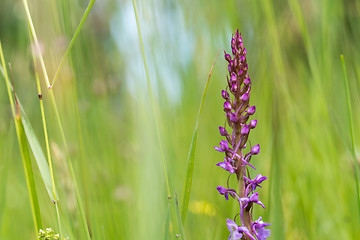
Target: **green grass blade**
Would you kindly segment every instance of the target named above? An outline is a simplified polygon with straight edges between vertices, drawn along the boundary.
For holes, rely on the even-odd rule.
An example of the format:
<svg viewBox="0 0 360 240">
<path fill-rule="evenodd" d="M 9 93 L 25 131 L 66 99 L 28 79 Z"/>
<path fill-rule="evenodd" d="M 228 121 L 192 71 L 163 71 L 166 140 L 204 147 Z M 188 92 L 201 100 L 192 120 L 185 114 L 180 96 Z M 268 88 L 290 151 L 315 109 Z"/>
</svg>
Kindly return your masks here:
<svg viewBox="0 0 360 240">
<path fill-rule="evenodd" d="M 43 58 L 41 54 L 39 54 L 40 63 L 44 78 L 48 88 L 48 92 L 50 97 L 51 105 L 55 114 L 56 119 L 61 136 L 62 140 L 65 150 L 66 158 L 71 177 L 74 184 L 74 186 L 76 197 L 77 208 L 79 212 L 81 220 L 81 225 L 86 236 L 86 239 L 89 240 L 91 239 L 83 207 L 77 181 L 72 162 L 70 157 L 66 139 L 59 113 L 54 95 L 53 90 L 50 84 L 45 64 Z M 28 7 L 27 0 L 23 0 L 23 3 L 31 34 L 35 44 L 35 49 L 38 50 L 40 49 L 39 44 L 34 26 L 32 20 L 30 12 Z"/>
<path fill-rule="evenodd" d="M 43 152 L 40 144 L 25 112 L 22 106 L 20 101 L 18 99 L 18 102 L 20 109 L 22 117 L 21 118 L 22 124 L 29 143 L 37 164 L 43 181 L 48 192 L 49 196 L 51 200 L 55 200 L 55 198 L 52 189 L 52 184 L 50 172 L 49 167 Z M 4 67 L 1 67 L 1 71 L 4 78 L 7 79 L 6 75 L 5 74 Z M 12 91 L 12 87 L 10 86 L 10 82 L 8 82 L 10 91 Z M 9 80 L 4 80 L 7 81 Z"/>
<path fill-rule="evenodd" d="M 24 128 L 22 122 L 20 114 L 19 113 L 16 117 L 16 121 L 15 121 L 17 132 L 20 149 L 24 167 L 27 185 L 28 190 L 30 199 L 34 222 L 35 226 L 36 234 L 38 233 L 40 228 L 42 228 L 42 223 L 40 211 L 40 208 L 36 191 L 36 188 L 33 174 L 33 170 L 31 164 L 31 160 L 27 143 L 27 140 Z"/>
<path fill-rule="evenodd" d="M 347 104 L 349 121 L 349 127 L 351 138 L 351 152 L 354 163 L 355 182 L 356 186 L 357 201 L 358 205 L 358 209 L 359 219 L 360 217 L 360 195 L 358 175 L 359 175 L 358 168 L 358 163 L 356 157 L 355 147 L 354 130 L 352 119 L 352 115 L 350 93 L 349 82 L 347 74 L 345 61 L 343 55 L 341 55 L 342 69 L 343 69 L 345 85 L 346 89 Z"/>
<path fill-rule="evenodd" d="M 186 176 L 184 182 L 183 192 L 182 197 L 182 207 L 181 209 L 182 223 L 185 223 L 185 220 L 189 202 L 191 190 L 193 173 L 195 163 L 196 141 L 197 141 L 198 125 L 199 121 L 202 110 L 205 100 L 206 95 L 210 80 L 214 65 L 218 56 L 220 52 L 221 51 L 219 51 L 216 56 L 213 63 L 208 76 L 203 93 L 199 109 L 197 117 L 194 131 L 190 148 L 188 155 L 187 162 L 187 169 Z"/>
<path fill-rule="evenodd" d="M 52 80 L 51 86 L 53 86 L 57 78 L 60 71 L 61 67 L 63 63 L 70 51 L 73 45 L 77 38 L 79 33 L 91 10 L 95 2 L 95 0 L 91 0 L 88 5 L 75 32 L 60 62 L 58 66 L 55 74 Z"/>
<path fill-rule="evenodd" d="M 180 234 L 181 236 L 179 237 L 185 240 L 186 238 L 184 229 L 183 224 L 181 218 L 180 210 L 178 200 L 176 192 L 175 195 L 175 203 L 176 215 L 179 226 Z"/>
<path fill-rule="evenodd" d="M 57 200 L 56 197 L 53 192 L 53 189 L 51 177 L 49 166 L 42 149 L 37 137 L 22 106 L 19 100 L 19 102 L 22 118 L 21 118 L 24 129 L 30 146 L 33 153 L 40 172 L 43 181 L 46 187 L 48 194 L 52 201 Z"/>
<path fill-rule="evenodd" d="M 170 210 L 171 206 L 172 205 L 168 204 L 168 208 L 165 224 L 164 236 L 164 240 L 169 240 L 170 238 L 170 220 L 171 212 Z M 1 214 L 0 216 L 1 218 Z"/>
<path fill-rule="evenodd" d="M 0 226 L 2 226 L 3 214 L 5 208 L 6 200 L 6 193 L 7 187 L 6 183 L 9 170 L 8 169 L 10 164 L 10 159 L 13 147 L 13 125 L 11 125 L 8 131 L 8 135 L 5 141 L 9 144 L 6 147 L 6 152 L 3 146 L 2 149 L 4 154 L 0 154 L 0 197 L 1 195 L 0 202 Z"/>
<path fill-rule="evenodd" d="M 168 175 L 166 167 L 163 146 L 161 139 L 157 109 L 157 104 L 155 101 L 151 85 L 150 77 L 147 65 L 145 53 L 144 45 L 141 32 L 140 24 L 138 16 L 137 8 L 135 0 L 132 0 L 133 4 L 133 7 L 136 20 L 139 37 L 142 53 L 143 57 L 143 61 L 146 74 L 148 93 L 150 97 L 151 105 L 152 108 L 156 131 L 160 150 L 164 175 L 167 189 L 168 197 L 168 198 L 171 202 L 171 193 Z"/>
<path fill-rule="evenodd" d="M 11 107 L 16 129 L 19 146 L 23 163 L 26 180 L 30 201 L 35 230 L 35 234 L 37 234 L 42 225 L 40 210 L 36 189 L 31 162 L 25 131 L 22 123 L 21 116 L 18 105 L 17 106 L 17 111 L 15 111 L 15 107 L 13 99 L 13 96 L 11 92 L 10 81 L 9 81 L 4 58 L 3 53 L 1 42 L 0 43 L 0 55 L 3 73 L 6 86 Z"/>
</svg>

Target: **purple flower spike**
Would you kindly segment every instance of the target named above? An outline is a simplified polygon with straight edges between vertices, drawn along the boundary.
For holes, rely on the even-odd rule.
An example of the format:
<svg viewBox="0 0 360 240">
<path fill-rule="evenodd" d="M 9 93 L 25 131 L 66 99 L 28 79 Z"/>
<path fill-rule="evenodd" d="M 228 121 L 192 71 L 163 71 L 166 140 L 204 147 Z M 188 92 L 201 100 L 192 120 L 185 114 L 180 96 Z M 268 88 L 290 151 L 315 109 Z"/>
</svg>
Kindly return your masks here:
<svg viewBox="0 0 360 240">
<path fill-rule="evenodd" d="M 222 98 L 226 100 L 223 106 L 226 117 L 227 132 L 224 125 L 219 127 L 219 131 L 221 136 L 225 137 L 227 141 L 223 140 L 220 142 L 220 146 L 216 146 L 215 150 L 225 153 L 225 160 L 216 164 L 230 173 L 229 178 L 236 173 L 236 179 L 241 182 L 237 187 L 229 188 L 229 184 L 235 181 L 227 181 L 227 185 L 228 189 L 220 186 L 217 187 L 218 192 L 228 200 L 230 196 L 239 201 L 240 210 L 238 214 L 241 221 L 241 225 L 237 225 L 233 220 L 227 219 L 227 226 L 230 232 L 228 240 L 266 240 L 270 235 L 270 230 L 264 228 L 270 224 L 261 222 L 261 218 L 252 223 L 253 215 L 253 207 L 257 204 L 265 208 L 264 204 L 259 199 L 259 193 L 253 192 L 268 178 L 259 174 L 253 179 L 250 178 L 249 168 L 256 170 L 254 166 L 250 164 L 251 157 L 260 153 L 260 148 L 259 144 L 253 146 L 249 152 L 245 153 L 246 146 L 248 141 L 250 132 L 257 127 L 257 119 L 249 119 L 256 113 L 256 107 L 249 104 L 252 84 L 248 70 L 248 66 L 246 57 L 247 53 L 241 35 L 237 29 L 231 40 L 231 50 L 229 54 L 224 51 L 225 55 L 225 59 L 228 63 L 228 74 L 226 78 L 227 87 L 221 91 Z"/>
</svg>

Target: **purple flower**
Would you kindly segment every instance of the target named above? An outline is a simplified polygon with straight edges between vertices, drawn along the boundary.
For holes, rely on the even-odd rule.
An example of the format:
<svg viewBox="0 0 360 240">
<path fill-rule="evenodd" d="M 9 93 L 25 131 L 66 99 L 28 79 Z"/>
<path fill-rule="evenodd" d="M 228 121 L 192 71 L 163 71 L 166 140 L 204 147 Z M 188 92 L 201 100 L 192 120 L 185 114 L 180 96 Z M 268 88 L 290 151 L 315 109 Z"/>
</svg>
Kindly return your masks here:
<svg viewBox="0 0 360 240">
<path fill-rule="evenodd" d="M 249 107 L 247 111 L 247 112 L 249 115 L 253 115 L 255 113 L 256 109 L 256 107 L 254 106 L 250 107 Z"/>
<path fill-rule="evenodd" d="M 243 234 L 241 234 L 238 230 L 239 227 L 238 226 L 233 220 L 229 219 L 227 219 L 226 222 L 227 222 L 227 226 L 230 232 L 230 234 L 228 240 L 237 240 L 241 239 Z"/>
<path fill-rule="evenodd" d="M 259 200 L 259 194 L 256 192 L 257 193 L 253 193 L 249 198 L 247 197 L 240 198 L 240 202 L 241 201 L 246 204 L 244 204 L 244 208 L 246 208 L 246 207 L 250 201 L 251 202 L 261 205 L 264 209 L 265 208 L 264 204 L 260 201 Z"/>
<path fill-rule="evenodd" d="M 265 179 L 266 181 L 267 177 L 263 176 L 260 174 L 258 174 L 254 179 L 250 179 L 244 176 L 244 179 L 246 179 L 248 183 L 248 187 L 252 186 L 251 187 L 253 192 L 256 188 L 257 187 L 262 187 L 258 184 L 261 184 Z"/>
<path fill-rule="evenodd" d="M 250 239 L 255 240 L 256 240 L 251 234 L 247 227 L 242 226 L 238 226 L 233 220 L 229 219 L 227 219 L 227 226 L 230 232 L 230 234 L 228 240 L 237 240 L 241 239 L 243 235 L 247 235 Z"/>
<path fill-rule="evenodd" d="M 257 155 L 259 153 L 260 149 L 260 147 L 258 143 L 257 145 L 253 146 L 251 150 L 251 154 L 253 155 Z"/>
<path fill-rule="evenodd" d="M 224 90 L 222 90 L 222 97 L 226 100 L 230 99 L 228 98 L 230 97 L 228 92 Z M 231 109 L 231 106 L 230 107 Z"/>
<path fill-rule="evenodd" d="M 217 164 L 216 165 L 221 167 L 227 171 L 228 171 L 232 174 L 235 173 L 235 169 L 231 164 L 230 162 L 220 162 Z"/>
<path fill-rule="evenodd" d="M 265 223 L 261 220 L 262 218 L 263 217 L 259 217 L 259 219 L 252 223 L 252 228 L 255 234 L 255 235 L 258 239 L 259 240 L 264 240 L 271 236 L 271 230 L 264 228 L 271 225 L 270 223 Z"/>
<path fill-rule="evenodd" d="M 219 131 L 221 136 L 227 136 L 228 134 L 225 128 L 220 126 L 219 127 Z"/>
<path fill-rule="evenodd" d="M 257 120 L 256 119 L 251 121 L 250 122 L 249 127 L 250 129 L 254 129 L 255 128 L 257 124 Z"/>
<path fill-rule="evenodd" d="M 214 146 L 215 150 L 216 150 L 220 152 L 228 152 L 230 150 L 228 144 L 228 142 L 224 140 L 223 139 L 220 143 L 220 148 L 216 146 L 215 148 Z"/>
</svg>

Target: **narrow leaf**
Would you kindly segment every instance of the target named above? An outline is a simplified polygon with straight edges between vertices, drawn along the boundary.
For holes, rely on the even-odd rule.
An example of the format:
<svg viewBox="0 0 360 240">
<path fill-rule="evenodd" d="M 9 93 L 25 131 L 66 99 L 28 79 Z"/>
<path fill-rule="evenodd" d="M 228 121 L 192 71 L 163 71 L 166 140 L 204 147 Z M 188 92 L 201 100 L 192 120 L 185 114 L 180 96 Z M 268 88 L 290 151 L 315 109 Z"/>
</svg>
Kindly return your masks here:
<svg viewBox="0 0 360 240">
<path fill-rule="evenodd" d="M 200 106 L 197 117 L 194 131 L 190 148 L 188 155 L 187 162 L 187 169 L 186 176 L 184 182 L 183 192 L 182 199 L 182 207 L 181 209 L 182 223 L 185 223 L 185 220 L 189 202 L 191 190 L 193 173 L 195 162 L 196 143 L 197 139 L 198 125 L 200 117 L 205 100 L 206 95 L 210 80 L 214 65 L 218 56 L 220 52 L 220 49 L 215 58 L 209 73 L 208 78 L 206 82 L 201 101 Z"/>
<path fill-rule="evenodd" d="M 18 104 L 19 104 L 22 117 L 21 118 L 22 124 L 24 128 L 27 139 L 29 143 L 37 164 L 43 181 L 47 190 L 48 193 L 51 200 L 55 200 L 55 198 L 53 194 L 52 187 L 51 177 L 49 167 L 41 147 L 37 137 L 22 106 L 20 101 L 18 98 Z M 2 74 L 5 79 L 5 81 L 7 81 L 5 76 L 4 69 L 3 67 L 0 67 L 0 70 Z M 12 91 L 13 90 L 9 83 L 8 83 L 11 90 Z"/>
<path fill-rule="evenodd" d="M 185 234 L 185 233 L 182 221 L 181 220 L 181 216 L 180 212 L 179 205 L 177 197 L 177 195 L 175 192 L 175 205 L 177 221 L 179 225 L 180 235 L 181 235 L 180 237 L 184 240 L 186 239 Z"/>
<path fill-rule="evenodd" d="M 355 182 L 357 199 L 358 207 L 358 211 L 359 217 L 360 219 L 360 193 L 358 177 L 359 176 L 358 167 L 358 163 L 356 157 L 355 147 L 354 130 L 352 119 L 352 115 L 350 93 L 349 81 L 348 79 L 344 57 L 345 56 L 341 55 L 341 59 L 344 76 L 345 85 L 346 89 L 347 104 L 349 121 L 349 127 L 351 138 L 351 153 L 354 163 Z"/>
<path fill-rule="evenodd" d="M 22 106 L 19 101 L 19 103 L 22 117 L 22 123 L 29 143 L 34 156 L 42 178 L 48 193 L 51 200 L 55 200 L 55 197 L 53 193 L 53 189 L 50 172 L 49 166 L 42 149 L 37 137 Z"/>
</svg>

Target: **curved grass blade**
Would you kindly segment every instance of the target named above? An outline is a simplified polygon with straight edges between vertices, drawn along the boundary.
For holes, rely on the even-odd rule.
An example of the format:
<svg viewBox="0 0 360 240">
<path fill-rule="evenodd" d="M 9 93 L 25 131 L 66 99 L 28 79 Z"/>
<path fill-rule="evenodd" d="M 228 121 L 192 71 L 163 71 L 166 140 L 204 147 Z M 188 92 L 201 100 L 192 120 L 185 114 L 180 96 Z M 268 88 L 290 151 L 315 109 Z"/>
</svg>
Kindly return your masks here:
<svg viewBox="0 0 360 240">
<path fill-rule="evenodd" d="M 68 47 L 65 52 L 58 66 L 55 74 L 52 80 L 51 86 L 53 86 L 55 82 L 60 71 L 62 65 L 65 59 L 69 53 L 73 45 L 77 38 L 80 31 L 90 12 L 95 2 L 95 0 L 91 0 L 88 5 L 86 9 L 74 34 L 70 42 Z"/>
<path fill-rule="evenodd" d="M 342 69 L 343 69 L 345 85 L 346 89 L 347 104 L 349 121 L 349 127 L 351 138 L 351 153 L 354 163 L 354 170 L 357 199 L 358 206 L 358 210 L 359 217 L 360 219 L 360 197 L 359 182 L 358 175 L 359 177 L 358 163 L 356 157 L 355 148 L 354 129 L 352 119 L 351 101 L 350 96 L 350 91 L 349 84 L 344 57 L 345 56 L 341 55 Z"/>
<path fill-rule="evenodd" d="M 176 215 L 179 226 L 180 236 L 181 234 L 180 238 L 182 238 L 184 240 L 186 239 L 185 234 L 185 233 L 183 225 L 181 218 L 180 209 L 179 210 L 179 205 L 177 197 L 177 195 L 175 192 L 175 203 Z"/>
<path fill-rule="evenodd" d="M 6 68 L 1 43 L 0 41 L 0 55 L 2 67 L 2 73 L 3 73 L 9 99 L 11 107 L 13 117 L 15 124 L 17 136 L 24 168 L 25 175 L 30 201 L 35 230 L 35 234 L 37 234 L 39 230 L 42 226 L 41 216 L 38 198 L 37 196 L 36 189 L 31 162 L 31 160 L 27 143 L 25 131 L 22 123 L 20 111 L 18 103 L 15 92 L 13 97 L 13 95 L 11 91 L 11 87 Z M 14 96 L 16 101 L 16 110 L 13 98 Z"/>
<path fill-rule="evenodd" d="M 54 194 L 53 194 L 51 178 L 49 167 L 41 147 L 37 137 L 22 106 L 20 101 L 18 99 L 18 102 L 21 114 L 21 119 L 24 130 L 34 156 L 40 172 L 41 176 L 51 200 L 55 200 Z M 3 76 L 6 80 L 4 69 L 2 66 L 0 69 Z M 10 91 L 12 91 L 12 87 L 9 85 Z M 10 84 L 8 81 L 7 84 Z"/>
<path fill-rule="evenodd" d="M 13 125 L 11 124 L 9 128 L 8 133 L 6 138 L 7 146 L 6 151 L 4 150 L 5 146 L 1 146 L 4 154 L 0 155 L 0 197 L 1 195 L 0 202 L 0 226 L 2 226 L 3 214 L 6 202 L 6 195 L 7 185 L 6 183 L 8 174 L 8 170 L 10 163 L 10 157 L 12 152 L 13 146 Z"/>
<path fill-rule="evenodd" d="M 54 198 L 53 189 L 50 171 L 49 166 L 37 137 L 34 131 L 24 110 L 22 106 L 19 101 L 20 110 L 22 116 L 21 120 L 30 146 L 33 153 L 40 172 L 41 176 L 46 188 L 50 198 L 52 201 L 59 200 Z M 57 192 L 56 195 L 57 197 Z"/>
<path fill-rule="evenodd" d="M 194 131 L 190 148 L 188 155 L 187 162 L 187 169 L 186 176 L 184 182 L 183 192 L 182 199 L 182 207 L 181 209 L 182 223 L 185 223 L 185 220 L 189 202 L 191 190 L 193 173 L 195 161 L 196 144 L 197 138 L 198 129 L 198 125 L 205 99 L 211 76 L 215 63 L 220 52 L 220 49 L 215 58 L 209 73 L 208 77 L 203 93 L 197 117 Z"/>
</svg>

